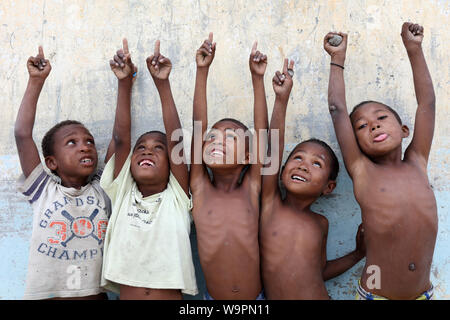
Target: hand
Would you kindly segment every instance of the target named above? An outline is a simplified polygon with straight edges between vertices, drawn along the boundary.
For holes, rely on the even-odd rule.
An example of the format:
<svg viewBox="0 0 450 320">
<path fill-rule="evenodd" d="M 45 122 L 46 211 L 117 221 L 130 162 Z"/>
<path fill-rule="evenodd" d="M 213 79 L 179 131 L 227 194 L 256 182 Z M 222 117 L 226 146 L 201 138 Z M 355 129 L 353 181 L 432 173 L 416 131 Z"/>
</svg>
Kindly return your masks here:
<svg viewBox="0 0 450 320">
<path fill-rule="evenodd" d="M 401 34 L 404 45 L 407 51 L 413 50 L 419 48 L 421 48 L 421 45 L 424 35 L 423 33 L 424 29 L 422 26 L 408 22 L 406 22 L 402 25 L 402 29 Z"/>
<path fill-rule="evenodd" d="M 348 35 L 344 33 L 340 32 L 338 33 L 330 32 L 325 36 L 324 41 L 324 48 L 325 50 L 331 57 L 332 62 L 335 62 L 340 64 L 343 65 L 345 61 L 346 56 L 347 42 Z M 343 39 L 341 43 L 336 47 L 331 45 L 328 41 L 331 38 L 336 34 L 341 36 Z"/>
<path fill-rule="evenodd" d="M 364 240 L 364 229 L 362 224 L 360 224 L 358 228 L 357 234 L 356 237 L 356 249 L 355 251 L 362 257 L 364 257 L 366 254 L 366 248 Z"/>
<path fill-rule="evenodd" d="M 255 41 L 252 48 L 249 60 L 250 70 L 253 75 L 263 76 L 265 72 L 267 65 L 267 56 L 257 51 L 257 41 Z"/>
<path fill-rule="evenodd" d="M 157 40 L 155 43 L 154 53 L 146 59 L 148 69 L 151 75 L 154 80 L 167 80 L 170 74 L 172 66 L 171 60 L 167 58 L 160 54 L 160 40 Z"/>
<path fill-rule="evenodd" d="M 196 55 L 196 59 L 197 67 L 201 68 L 210 66 L 215 56 L 216 44 L 213 40 L 213 33 L 211 32 L 210 31 L 208 39 L 204 41 L 200 48 L 197 50 Z"/>
<path fill-rule="evenodd" d="M 27 67 L 29 74 L 30 78 L 45 81 L 51 70 L 51 66 L 49 60 L 45 58 L 42 46 L 39 46 L 38 51 L 38 55 L 35 57 L 30 57 L 27 61 Z"/>
<path fill-rule="evenodd" d="M 289 59 L 285 58 L 283 68 L 283 73 L 280 73 L 278 70 L 272 80 L 273 88 L 277 97 L 284 99 L 288 99 L 292 88 L 293 83 L 292 78 L 287 69 L 293 69 L 294 65 L 294 61 L 292 60 L 289 62 Z M 289 63 L 289 67 L 288 66 Z"/>
<path fill-rule="evenodd" d="M 127 39 L 125 37 L 123 40 L 123 49 L 119 49 L 116 54 L 111 61 L 110 59 L 110 65 L 111 69 L 119 80 L 122 80 L 131 77 L 134 81 L 136 77 L 137 71 L 137 67 L 135 67 L 131 60 L 131 56 L 129 52 Z"/>
</svg>

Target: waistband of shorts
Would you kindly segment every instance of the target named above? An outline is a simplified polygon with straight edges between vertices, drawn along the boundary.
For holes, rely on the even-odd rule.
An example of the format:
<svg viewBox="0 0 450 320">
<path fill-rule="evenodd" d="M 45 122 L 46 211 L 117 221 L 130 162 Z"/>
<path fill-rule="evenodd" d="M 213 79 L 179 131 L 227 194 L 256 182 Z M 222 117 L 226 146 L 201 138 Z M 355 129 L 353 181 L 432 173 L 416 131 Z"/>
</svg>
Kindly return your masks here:
<svg viewBox="0 0 450 320">
<path fill-rule="evenodd" d="M 255 299 L 256 300 L 266 300 L 264 289 L 263 289 Z M 205 290 L 204 296 L 204 300 L 215 300 L 215 299 L 211 297 L 207 290 Z"/>
<path fill-rule="evenodd" d="M 362 288 L 361 283 L 361 279 L 358 279 L 358 283 L 357 294 L 359 294 L 363 299 L 368 300 L 389 300 L 389 299 L 366 291 L 366 290 Z M 416 300 L 431 300 L 433 296 L 434 292 L 434 287 L 435 286 L 431 285 L 430 289 L 424 292 L 415 299 Z"/>
</svg>

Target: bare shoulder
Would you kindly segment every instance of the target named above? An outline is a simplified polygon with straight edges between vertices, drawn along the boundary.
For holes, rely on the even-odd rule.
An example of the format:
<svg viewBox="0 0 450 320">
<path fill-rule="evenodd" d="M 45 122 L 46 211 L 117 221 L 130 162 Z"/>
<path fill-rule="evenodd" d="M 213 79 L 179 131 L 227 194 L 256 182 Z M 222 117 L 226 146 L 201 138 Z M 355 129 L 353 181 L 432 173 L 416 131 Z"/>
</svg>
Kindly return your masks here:
<svg viewBox="0 0 450 320">
<path fill-rule="evenodd" d="M 329 224 L 328 219 L 324 216 L 320 214 L 316 213 L 314 213 L 314 218 L 315 216 L 316 220 L 319 224 L 322 231 L 322 232 L 327 233 L 328 231 Z"/>
</svg>

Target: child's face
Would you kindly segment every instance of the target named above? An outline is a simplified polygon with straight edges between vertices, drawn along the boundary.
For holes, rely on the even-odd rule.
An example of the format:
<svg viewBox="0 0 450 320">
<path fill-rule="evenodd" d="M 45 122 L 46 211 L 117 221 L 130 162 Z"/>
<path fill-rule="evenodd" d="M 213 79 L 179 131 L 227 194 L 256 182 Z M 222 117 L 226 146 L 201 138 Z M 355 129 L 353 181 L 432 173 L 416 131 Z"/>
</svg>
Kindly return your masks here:
<svg viewBox="0 0 450 320">
<path fill-rule="evenodd" d="M 146 134 L 139 138 L 136 144 L 131 157 L 131 173 L 137 184 L 158 184 L 162 182 L 167 182 L 169 178 L 169 165 L 168 150 L 165 136 L 156 132 Z"/>
<path fill-rule="evenodd" d="M 56 131 L 53 138 L 54 142 L 53 148 L 54 154 L 45 158 L 45 160 L 47 165 L 51 170 L 56 172 L 63 182 L 69 178 L 75 178 L 86 179 L 93 173 L 97 166 L 98 157 L 93 136 L 90 133 L 83 125 L 73 124 L 62 127 Z"/>
<path fill-rule="evenodd" d="M 306 142 L 298 145 L 292 153 L 286 163 L 282 172 L 281 179 L 282 183 L 288 192 L 297 195 L 318 197 L 323 194 L 327 194 L 331 192 L 336 185 L 335 181 L 330 180 L 331 166 L 332 160 L 326 149 L 318 144 L 311 142 Z"/>
<path fill-rule="evenodd" d="M 385 155 L 402 145 L 402 139 L 409 135 L 409 131 L 407 127 L 400 124 L 393 113 L 383 105 L 375 103 L 369 103 L 358 108 L 352 116 L 351 120 L 354 130 L 356 138 L 361 149 L 364 153 L 370 157 L 377 157 Z"/>
<path fill-rule="evenodd" d="M 244 134 L 245 132 L 243 128 L 236 123 L 229 121 L 221 121 L 216 123 L 207 135 L 203 147 L 203 160 L 206 165 L 212 169 L 225 168 L 233 168 L 238 165 L 248 164 L 248 147 L 246 144 Z"/>
</svg>

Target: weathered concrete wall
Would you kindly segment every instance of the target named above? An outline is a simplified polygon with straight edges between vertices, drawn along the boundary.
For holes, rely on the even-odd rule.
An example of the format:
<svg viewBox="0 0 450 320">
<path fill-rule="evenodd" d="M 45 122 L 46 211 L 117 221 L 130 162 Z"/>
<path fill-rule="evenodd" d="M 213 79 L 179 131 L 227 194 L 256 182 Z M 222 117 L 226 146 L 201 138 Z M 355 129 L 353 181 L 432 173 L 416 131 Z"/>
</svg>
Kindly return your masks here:
<svg viewBox="0 0 450 320">
<path fill-rule="evenodd" d="M 284 57 L 295 59 L 295 80 L 287 116 L 287 152 L 299 141 L 313 136 L 328 141 L 341 157 L 327 110 L 328 57 L 322 47 L 322 39 L 329 30 L 341 30 L 349 33 L 349 46 L 345 72 L 349 107 L 365 99 L 380 100 L 395 107 L 412 129 L 416 105 L 410 66 L 400 38 L 401 23 L 407 20 L 420 22 L 425 28 L 424 50 L 434 83 L 437 100 L 437 121 L 429 168 L 429 177 L 434 189 L 439 209 L 439 231 L 432 270 L 432 280 L 436 287 L 436 298 L 450 299 L 449 231 L 450 227 L 449 156 L 449 40 L 448 24 L 450 2 L 437 0 L 380 1 L 370 0 L 338 1 L 241 1 L 195 1 L 169 0 L 153 1 L 131 0 L 127 1 L 1 0 L 0 5 L 0 80 L 2 84 L 0 133 L 0 299 L 20 299 L 24 290 L 32 216 L 28 205 L 15 190 L 15 181 L 21 172 L 13 136 L 13 125 L 27 82 L 26 59 L 37 52 L 37 46 L 42 44 L 53 68 L 40 97 L 34 135 L 38 145 L 46 131 L 56 122 L 69 118 L 83 121 L 94 135 L 102 158 L 111 136 L 116 99 L 116 79 L 110 70 L 108 61 L 120 46 L 123 37 L 127 37 L 134 62 L 139 66 L 139 74 L 133 93 L 133 137 L 149 129 L 163 129 L 158 96 L 145 65 L 145 59 L 153 50 L 154 41 L 160 38 L 162 53 L 171 58 L 174 65 L 171 77 L 172 88 L 184 128 L 191 130 L 192 102 L 195 72 L 195 51 L 211 30 L 217 43 L 216 57 L 211 69 L 208 90 L 210 122 L 229 116 L 235 117 L 252 126 L 252 91 L 247 57 L 254 39 L 259 41 L 259 49 L 268 55 L 269 63 L 265 79 L 270 113 L 274 98 L 271 83 L 272 74 L 280 68 Z M 330 220 L 328 251 L 329 260 L 345 254 L 354 248 L 354 240 L 360 216 L 348 175 L 342 170 L 336 190 L 329 199 L 321 199 L 314 207 Z M 356 281 L 363 266 L 362 262 L 341 276 L 326 283 L 333 299 L 353 299 Z"/>
</svg>

